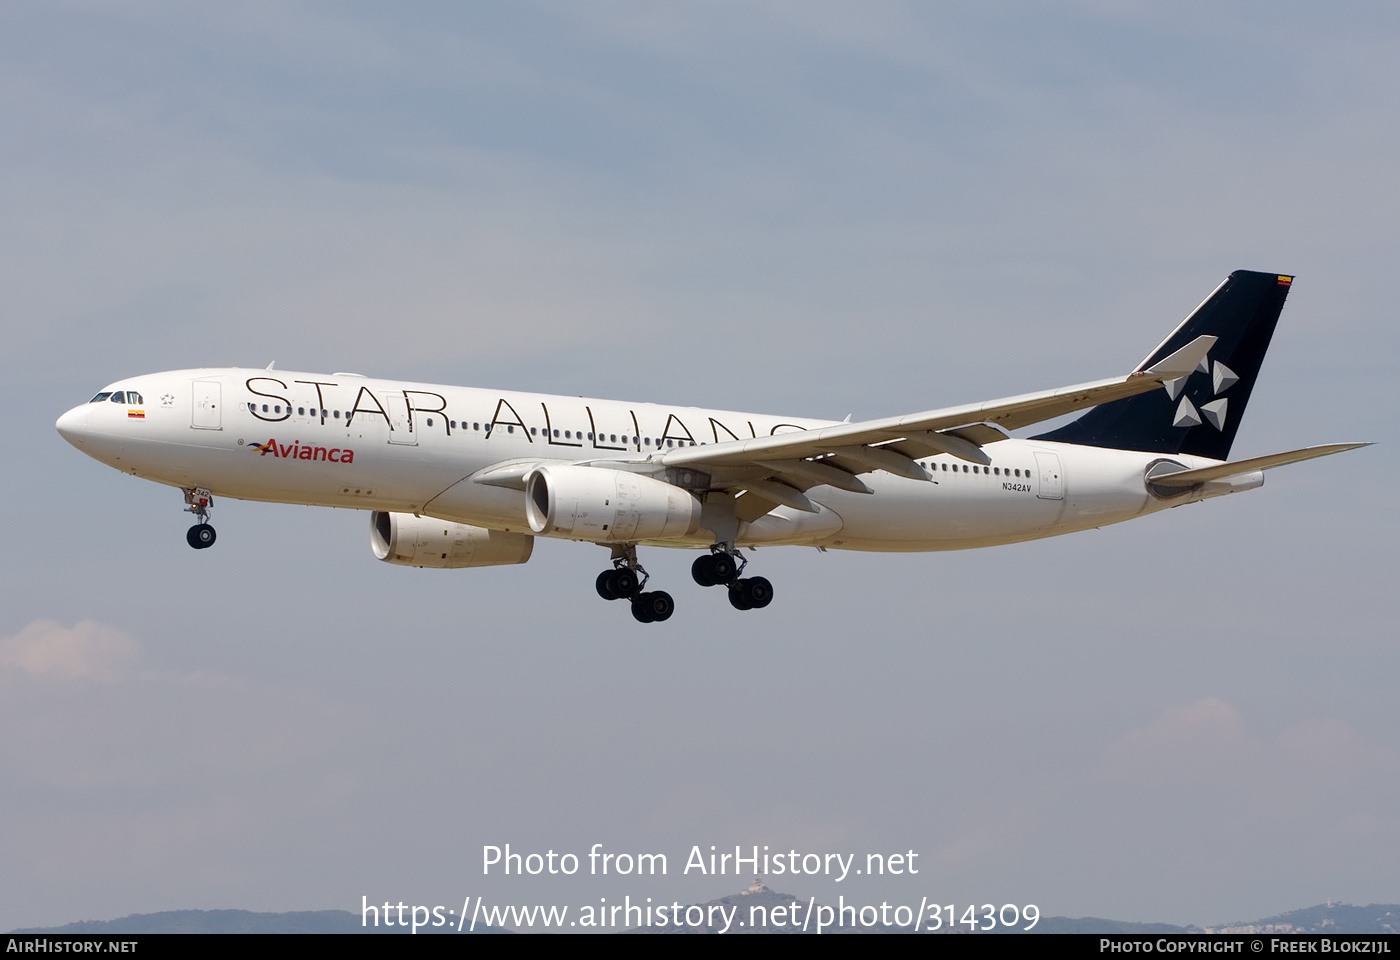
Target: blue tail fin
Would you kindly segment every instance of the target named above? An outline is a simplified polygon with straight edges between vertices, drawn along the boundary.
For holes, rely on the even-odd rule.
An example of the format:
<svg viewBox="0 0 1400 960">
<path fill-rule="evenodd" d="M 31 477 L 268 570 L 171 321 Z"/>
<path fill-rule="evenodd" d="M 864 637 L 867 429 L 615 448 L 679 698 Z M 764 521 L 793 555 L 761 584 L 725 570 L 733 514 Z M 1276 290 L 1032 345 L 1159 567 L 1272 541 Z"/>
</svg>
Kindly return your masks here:
<svg viewBox="0 0 1400 960">
<path fill-rule="evenodd" d="M 1033 439 L 1165 454 L 1186 454 L 1226 461 L 1291 284 L 1291 276 L 1235 270 L 1139 367 L 1144 369 L 1199 336 L 1212 335 L 1219 339 L 1195 373 L 1163 385 L 1163 389 L 1094 407 L 1073 422 Z"/>
</svg>

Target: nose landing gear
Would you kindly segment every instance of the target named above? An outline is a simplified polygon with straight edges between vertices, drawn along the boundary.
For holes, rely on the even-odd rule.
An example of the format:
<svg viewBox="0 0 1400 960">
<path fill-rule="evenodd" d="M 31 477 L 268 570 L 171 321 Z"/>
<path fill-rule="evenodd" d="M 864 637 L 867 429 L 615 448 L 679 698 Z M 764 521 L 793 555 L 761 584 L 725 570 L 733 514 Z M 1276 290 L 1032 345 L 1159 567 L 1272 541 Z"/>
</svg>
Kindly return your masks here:
<svg viewBox="0 0 1400 960">
<path fill-rule="evenodd" d="M 187 542 L 193 549 L 205 549 L 213 545 L 216 539 L 216 531 L 208 522 L 212 506 L 212 495 L 208 490 L 201 488 L 184 488 L 186 511 L 195 515 L 199 522 L 189 529 L 186 536 Z"/>
</svg>

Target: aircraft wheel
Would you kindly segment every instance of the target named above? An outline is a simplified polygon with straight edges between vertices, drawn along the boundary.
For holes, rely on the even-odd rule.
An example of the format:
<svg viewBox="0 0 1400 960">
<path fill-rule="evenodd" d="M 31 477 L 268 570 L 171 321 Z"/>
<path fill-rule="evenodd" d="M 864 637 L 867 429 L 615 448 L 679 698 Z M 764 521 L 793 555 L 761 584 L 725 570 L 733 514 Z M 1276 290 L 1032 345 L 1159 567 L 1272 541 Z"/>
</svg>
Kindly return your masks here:
<svg viewBox="0 0 1400 960">
<path fill-rule="evenodd" d="M 722 583 L 726 584 L 733 583 L 737 574 L 737 565 L 733 557 L 728 554 L 719 553 L 711 555 L 711 570 L 715 583 Z"/>
<path fill-rule="evenodd" d="M 703 587 L 713 586 L 718 582 L 713 573 L 713 564 L 714 554 L 705 554 L 696 558 L 692 565 L 692 578 L 699 585 Z"/>
<path fill-rule="evenodd" d="M 611 571 L 611 577 L 608 584 L 616 598 L 633 598 L 638 594 L 639 585 L 637 575 L 632 570 L 625 568 L 619 568 Z"/>
<path fill-rule="evenodd" d="M 205 522 L 192 526 L 187 533 L 187 542 L 193 549 L 204 549 L 213 545 L 216 539 L 216 533 L 213 527 Z"/>
<path fill-rule="evenodd" d="M 729 585 L 728 597 L 731 604 L 735 609 L 742 610 L 752 609 L 754 604 L 748 594 L 748 580 L 741 579 Z"/>
<path fill-rule="evenodd" d="M 745 591 L 752 608 L 759 609 L 767 606 L 773 598 L 773 589 L 770 581 L 763 577 L 748 578 Z"/>
<path fill-rule="evenodd" d="M 605 570 L 598 575 L 595 585 L 598 595 L 602 598 L 609 601 L 619 599 L 612 589 L 611 582 L 615 570 Z"/>
<path fill-rule="evenodd" d="M 664 591 L 656 591 L 644 596 L 649 596 L 648 604 L 654 621 L 661 622 L 670 618 L 674 611 L 675 607 L 673 599 L 670 594 Z"/>
<path fill-rule="evenodd" d="M 642 595 L 633 599 L 631 603 L 631 609 L 633 617 L 638 621 L 642 623 L 649 623 L 653 621 L 654 617 L 645 599 L 646 595 Z"/>
<path fill-rule="evenodd" d="M 674 611 L 674 602 L 669 593 L 662 591 L 642 593 L 632 601 L 633 616 L 641 622 L 660 622 L 669 619 Z"/>
</svg>

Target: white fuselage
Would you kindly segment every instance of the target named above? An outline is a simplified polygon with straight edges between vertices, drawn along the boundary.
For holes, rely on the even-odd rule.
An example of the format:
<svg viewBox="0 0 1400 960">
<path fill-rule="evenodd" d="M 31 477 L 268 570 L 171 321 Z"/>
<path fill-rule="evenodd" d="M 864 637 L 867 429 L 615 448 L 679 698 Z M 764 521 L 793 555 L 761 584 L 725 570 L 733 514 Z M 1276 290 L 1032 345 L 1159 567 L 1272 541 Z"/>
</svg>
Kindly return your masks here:
<svg viewBox="0 0 1400 960">
<path fill-rule="evenodd" d="M 468 479 L 510 461 L 640 461 L 675 448 L 826 427 L 832 421 L 371 379 L 349 374 L 324 375 L 249 369 L 197 369 L 133 377 L 105 389 L 139 394 L 140 403 L 91 402 L 74 408 L 58 421 L 62 434 L 87 454 L 122 471 L 175 487 L 208 489 L 216 497 L 409 513 L 499 530 L 528 533 L 524 490 Z M 817 513 L 782 507 L 739 529 L 739 544 L 804 544 L 867 551 L 926 551 L 970 548 L 1040 538 L 1100 526 L 1256 483 L 1200 489 L 1163 501 L 1147 491 L 1143 474 L 1161 455 L 1008 438 L 983 447 L 992 462 L 984 467 L 946 454 L 919 459 L 932 480 L 914 480 L 879 471 L 864 476 L 870 495 L 820 485 L 805 491 Z M 715 538 L 703 528 L 685 539 L 664 541 L 663 546 L 705 547 Z M 1170 459 L 1192 469 L 1215 462 L 1179 455 Z"/>
</svg>

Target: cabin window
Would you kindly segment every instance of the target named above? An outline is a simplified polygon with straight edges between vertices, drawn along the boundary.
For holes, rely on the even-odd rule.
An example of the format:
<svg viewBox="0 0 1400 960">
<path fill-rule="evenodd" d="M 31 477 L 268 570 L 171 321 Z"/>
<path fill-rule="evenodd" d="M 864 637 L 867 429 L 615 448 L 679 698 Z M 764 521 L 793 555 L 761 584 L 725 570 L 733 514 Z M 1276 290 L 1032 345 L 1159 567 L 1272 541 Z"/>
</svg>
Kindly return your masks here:
<svg viewBox="0 0 1400 960">
<path fill-rule="evenodd" d="M 433 426 L 433 419 L 430 417 L 426 419 L 426 425 L 429 427 Z"/>
</svg>

